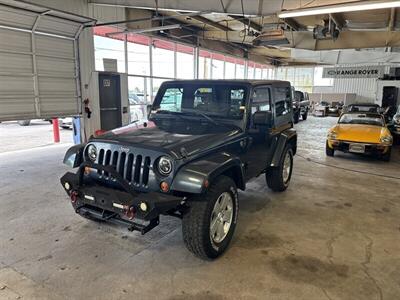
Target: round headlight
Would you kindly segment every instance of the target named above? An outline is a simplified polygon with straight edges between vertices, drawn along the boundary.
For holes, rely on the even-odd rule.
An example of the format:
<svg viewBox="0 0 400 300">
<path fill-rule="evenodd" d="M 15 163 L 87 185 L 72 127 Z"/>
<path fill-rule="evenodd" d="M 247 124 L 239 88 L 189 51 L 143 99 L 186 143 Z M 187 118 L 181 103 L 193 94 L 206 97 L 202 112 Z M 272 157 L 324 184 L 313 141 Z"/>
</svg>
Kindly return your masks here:
<svg viewBox="0 0 400 300">
<path fill-rule="evenodd" d="M 87 149 L 87 154 L 88 156 L 91 161 L 95 161 L 97 157 L 97 150 L 95 146 L 91 144 L 90 144 Z"/>
<path fill-rule="evenodd" d="M 165 175 L 165 176 L 170 174 L 171 173 L 173 168 L 173 164 L 171 159 L 165 156 L 163 156 L 159 159 L 158 164 L 158 171 L 159 171 L 161 175 Z"/>
<path fill-rule="evenodd" d="M 336 139 L 337 137 L 337 133 L 333 131 L 332 131 L 328 133 L 328 139 Z"/>
</svg>

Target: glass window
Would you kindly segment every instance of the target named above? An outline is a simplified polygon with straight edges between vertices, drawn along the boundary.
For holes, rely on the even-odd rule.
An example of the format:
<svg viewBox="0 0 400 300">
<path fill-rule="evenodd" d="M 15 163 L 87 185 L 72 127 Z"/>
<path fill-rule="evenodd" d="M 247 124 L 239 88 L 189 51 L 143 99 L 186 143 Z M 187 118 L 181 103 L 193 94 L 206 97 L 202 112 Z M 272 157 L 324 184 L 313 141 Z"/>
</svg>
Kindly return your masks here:
<svg viewBox="0 0 400 300">
<path fill-rule="evenodd" d="M 314 70 L 314 86 L 332 86 L 333 84 L 333 78 L 324 78 L 322 77 L 323 73 L 323 67 L 315 67 Z"/>
<path fill-rule="evenodd" d="M 236 79 L 244 79 L 245 71 L 245 69 L 244 64 L 241 63 L 237 63 L 236 66 Z"/>
<path fill-rule="evenodd" d="M 220 59 L 214 58 L 213 57 L 212 64 L 212 79 L 223 79 L 224 77 L 224 61 Z M 222 55 L 217 55 L 220 56 Z"/>
<path fill-rule="evenodd" d="M 119 36 L 120 39 L 116 39 L 110 38 L 94 35 L 95 60 L 95 69 L 98 71 L 104 71 L 103 58 L 113 59 L 117 59 L 117 64 L 118 72 L 125 72 L 125 57 L 124 44 L 123 37 Z"/>
<path fill-rule="evenodd" d="M 262 75 L 261 72 L 262 74 L 261 68 L 256 68 L 255 71 L 255 79 L 262 79 Z"/>
<path fill-rule="evenodd" d="M 204 57 L 200 56 L 199 59 L 199 79 L 210 79 L 211 77 L 211 59 L 207 57 Z"/>
<path fill-rule="evenodd" d="M 277 117 L 285 115 L 291 111 L 292 104 L 291 97 L 291 90 L 288 86 L 288 88 L 284 87 L 286 88 L 275 88 L 275 109 L 276 115 Z"/>
<path fill-rule="evenodd" d="M 168 81 L 171 79 L 159 79 L 153 78 L 152 81 L 152 97 L 151 102 L 152 104 L 158 91 L 162 83 L 166 81 Z"/>
<path fill-rule="evenodd" d="M 138 75 L 150 75 L 150 67 L 149 50 L 149 46 L 128 42 L 127 46 L 128 54 L 128 73 Z"/>
<path fill-rule="evenodd" d="M 235 64 L 230 62 L 225 62 L 225 79 L 235 79 Z"/>
<path fill-rule="evenodd" d="M 254 68 L 249 65 L 248 68 L 248 70 L 247 79 L 254 79 Z"/>
<path fill-rule="evenodd" d="M 128 76 L 128 87 L 130 118 L 131 122 L 147 120 L 147 105 L 150 104 L 150 95 L 149 91 L 150 83 L 150 78 L 132 76 Z"/>
<path fill-rule="evenodd" d="M 194 57 L 193 53 L 194 51 L 193 47 L 191 47 L 184 45 L 177 44 L 177 78 L 182 79 L 193 79 L 194 77 Z"/>
<path fill-rule="evenodd" d="M 175 112 L 190 113 L 200 112 L 212 116 L 221 118 L 236 119 L 238 120 L 243 118 L 243 110 L 242 108 L 245 102 L 246 92 L 245 88 L 238 86 L 214 85 L 210 85 L 204 86 L 200 84 L 177 84 L 172 87 L 168 87 L 161 98 L 159 105 L 160 109 L 167 110 Z"/>
<path fill-rule="evenodd" d="M 170 111 L 179 112 L 181 111 L 182 102 L 183 90 L 182 88 L 167 88 L 165 91 L 160 104 L 160 109 L 162 110 L 166 110 Z"/>
<path fill-rule="evenodd" d="M 252 114 L 256 112 L 257 111 L 269 111 L 270 109 L 270 97 L 271 99 L 270 93 L 270 89 L 265 87 L 255 88 L 253 95 L 252 104 Z"/>
<path fill-rule="evenodd" d="M 280 68 L 276 69 L 276 79 L 279 80 L 286 80 L 286 68 Z"/>
<path fill-rule="evenodd" d="M 153 40 L 153 52 L 152 50 L 153 56 L 153 75 L 159 77 L 165 77 L 174 78 L 174 50 L 173 52 L 174 47 L 173 43 L 161 40 Z"/>
</svg>

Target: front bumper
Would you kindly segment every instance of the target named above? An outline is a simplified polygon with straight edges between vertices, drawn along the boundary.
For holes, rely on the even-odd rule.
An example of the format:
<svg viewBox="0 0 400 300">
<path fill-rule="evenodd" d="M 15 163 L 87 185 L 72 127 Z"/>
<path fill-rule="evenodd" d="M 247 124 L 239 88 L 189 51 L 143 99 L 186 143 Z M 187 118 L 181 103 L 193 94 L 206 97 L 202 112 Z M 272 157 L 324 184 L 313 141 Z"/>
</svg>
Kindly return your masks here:
<svg viewBox="0 0 400 300">
<path fill-rule="evenodd" d="M 365 143 L 347 141 L 335 140 L 328 140 L 328 146 L 332 149 L 344 152 L 356 153 L 372 155 L 381 155 L 386 153 L 390 149 L 390 145 L 377 144 Z M 354 149 L 361 149 L 364 151 L 357 151 Z M 357 146 L 355 147 L 352 146 Z"/>
<path fill-rule="evenodd" d="M 131 230 L 138 230 L 143 234 L 157 226 L 160 214 L 169 214 L 174 212 L 181 206 L 182 198 L 159 192 L 155 192 L 141 193 L 136 191 L 110 166 L 104 166 L 88 162 L 83 162 L 76 173 L 67 172 L 60 180 L 64 189 L 69 196 L 76 213 L 86 216 L 127 226 Z M 84 174 L 86 167 L 107 172 L 111 175 L 114 187 L 109 187 L 102 184 Z"/>
</svg>

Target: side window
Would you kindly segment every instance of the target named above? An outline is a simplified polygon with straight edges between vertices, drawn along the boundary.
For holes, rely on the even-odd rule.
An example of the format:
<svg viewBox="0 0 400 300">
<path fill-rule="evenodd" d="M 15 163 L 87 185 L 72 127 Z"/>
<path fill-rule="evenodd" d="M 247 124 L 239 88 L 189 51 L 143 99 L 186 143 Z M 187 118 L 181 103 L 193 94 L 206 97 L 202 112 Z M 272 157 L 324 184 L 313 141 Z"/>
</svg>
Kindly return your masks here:
<svg viewBox="0 0 400 300">
<path fill-rule="evenodd" d="M 160 109 L 163 110 L 167 110 L 179 112 L 181 109 L 182 98 L 183 94 L 183 90 L 180 88 L 167 88 L 164 94 L 160 104 Z"/>
<path fill-rule="evenodd" d="M 290 112 L 292 107 L 291 100 L 291 92 L 290 87 L 284 88 L 275 88 L 275 109 L 276 117 L 284 116 Z"/>
<path fill-rule="evenodd" d="M 271 104 L 270 106 L 271 97 L 270 88 L 266 87 L 255 88 L 252 99 L 251 111 L 253 115 L 256 111 L 270 111 L 271 109 Z"/>
</svg>

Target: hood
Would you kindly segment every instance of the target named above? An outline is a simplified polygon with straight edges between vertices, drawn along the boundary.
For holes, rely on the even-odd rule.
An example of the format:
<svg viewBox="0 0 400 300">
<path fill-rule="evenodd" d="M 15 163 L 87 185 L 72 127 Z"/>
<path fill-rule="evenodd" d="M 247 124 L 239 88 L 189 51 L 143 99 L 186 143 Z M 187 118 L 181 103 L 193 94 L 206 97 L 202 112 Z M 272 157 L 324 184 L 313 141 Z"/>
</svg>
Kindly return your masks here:
<svg viewBox="0 0 400 300">
<path fill-rule="evenodd" d="M 353 124 L 338 124 L 331 130 L 337 132 L 337 139 L 340 140 L 369 143 L 380 143 L 381 136 L 386 134 L 387 128 L 383 127 L 371 125 Z"/>
<path fill-rule="evenodd" d="M 152 122 L 148 122 L 146 127 L 140 124 L 140 126 L 133 124 L 110 131 L 98 137 L 90 139 L 92 141 L 118 143 L 120 144 L 136 146 L 139 148 L 144 148 L 161 151 L 165 152 L 176 158 L 193 155 L 207 149 L 213 148 L 235 138 L 242 131 L 238 128 L 230 126 L 221 126 L 198 124 L 192 124 L 186 123 L 183 127 L 182 123 L 178 126 L 158 126 Z"/>
</svg>

